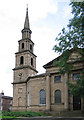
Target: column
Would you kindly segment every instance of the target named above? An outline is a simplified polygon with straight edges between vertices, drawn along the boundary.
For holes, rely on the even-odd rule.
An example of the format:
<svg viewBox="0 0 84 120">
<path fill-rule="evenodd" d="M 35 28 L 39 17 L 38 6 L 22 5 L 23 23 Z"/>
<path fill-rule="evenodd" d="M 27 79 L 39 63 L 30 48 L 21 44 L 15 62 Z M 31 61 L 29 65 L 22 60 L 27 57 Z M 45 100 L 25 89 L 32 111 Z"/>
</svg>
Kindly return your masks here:
<svg viewBox="0 0 84 120">
<path fill-rule="evenodd" d="M 46 110 L 49 111 L 50 111 L 50 76 L 48 74 L 46 77 Z"/>
<path fill-rule="evenodd" d="M 65 110 L 68 110 L 69 101 L 68 100 L 68 87 L 67 83 L 68 79 L 68 74 L 66 72 L 64 76 L 64 82 L 65 80 L 64 85 L 64 106 Z"/>
</svg>

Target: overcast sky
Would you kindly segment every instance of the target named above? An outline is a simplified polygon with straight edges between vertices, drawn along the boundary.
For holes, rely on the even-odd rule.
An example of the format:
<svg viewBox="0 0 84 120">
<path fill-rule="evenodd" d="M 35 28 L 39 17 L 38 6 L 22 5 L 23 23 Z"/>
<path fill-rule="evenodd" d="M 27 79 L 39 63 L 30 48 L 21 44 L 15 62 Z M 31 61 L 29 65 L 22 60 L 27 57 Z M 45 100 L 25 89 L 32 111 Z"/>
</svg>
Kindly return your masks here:
<svg viewBox="0 0 84 120">
<path fill-rule="evenodd" d="M 54 45 L 56 44 L 55 39 L 57 35 L 61 30 L 64 26 L 65 28 L 68 23 L 70 18 L 72 17 L 71 12 L 71 8 L 69 5 L 69 0 L 26 0 L 0 0 L 0 92 L 3 90 L 5 94 L 5 95 L 12 96 L 13 91 L 12 88 L 13 76 L 13 72 L 12 70 L 15 66 L 15 54 L 18 50 L 18 39 L 19 41 L 22 37 L 21 30 L 23 29 L 24 25 L 25 18 L 26 14 L 26 8 L 28 3 L 28 9 L 30 25 L 30 29 L 32 30 L 32 35 L 31 37 L 33 42 L 35 43 L 34 50 L 35 55 L 37 55 L 37 71 L 38 69 L 40 75 L 40 73 L 44 73 L 45 71 L 42 66 L 44 65 L 58 56 L 57 53 L 56 53 L 52 50 Z"/>
</svg>

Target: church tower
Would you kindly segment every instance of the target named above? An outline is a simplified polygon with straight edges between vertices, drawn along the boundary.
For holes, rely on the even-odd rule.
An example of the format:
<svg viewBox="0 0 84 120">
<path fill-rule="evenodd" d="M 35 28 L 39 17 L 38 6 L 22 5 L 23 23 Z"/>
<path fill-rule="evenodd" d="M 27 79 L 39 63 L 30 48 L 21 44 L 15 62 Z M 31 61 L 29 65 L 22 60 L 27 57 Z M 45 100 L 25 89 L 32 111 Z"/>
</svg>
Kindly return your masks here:
<svg viewBox="0 0 84 120">
<path fill-rule="evenodd" d="M 16 61 L 15 68 L 13 69 L 15 73 L 15 75 L 14 82 L 18 82 L 25 81 L 29 76 L 34 75 L 37 73 L 36 68 L 36 55 L 33 53 L 34 49 L 34 44 L 32 40 L 31 39 L 31 35 L 32 31 L 30 29 L 28 14 L 28 7 L 26 11 L 26 16 L 24 24 L 24 29 L 20 32 L 22 32 L 22 39 L 18 41 L 19 45 L 19 49 L 17 53 L 15 53 L 16 55 Z"/>
<path fill-rule="evenodd" d="M 16 57 L 15 55 L 16 59 L 15 68 L 13 69 L 14 73 L 13 88 L 13 110 L 17 110 L 17 108 L 22 109 L 22 107 L 25 111 L 26 107 L 25 109 L 26 105 L 26 81 L 28 77 L 36 74 L 37 73 L 36 66 L 36 55 L 34 53 L 34 44 L 32 40 L 31 41 L 31 36 L 32 30 L 31 32 L 30 27 L 28 13 L 28 7 L 26 10 L 26 15 L 24 25 L 24 27 L 21 32 L 22 32 L 22 39 L 18 41 L 19 46 L 18 51 L 19 52 L 15 53 Z"/>
</svg>

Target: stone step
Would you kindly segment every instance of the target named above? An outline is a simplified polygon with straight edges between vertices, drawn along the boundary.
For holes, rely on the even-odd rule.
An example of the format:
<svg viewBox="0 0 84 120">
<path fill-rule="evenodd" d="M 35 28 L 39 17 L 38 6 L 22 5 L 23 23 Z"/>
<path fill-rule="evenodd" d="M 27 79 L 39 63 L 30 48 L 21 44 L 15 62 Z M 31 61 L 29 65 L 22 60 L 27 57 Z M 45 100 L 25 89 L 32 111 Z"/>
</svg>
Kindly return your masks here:
<svg viewBox="0 0 84 120">
<path fill-rule="evenodd" d="M 80 111 L 63 111 L 59 112 L 51 111 L 49 112 L 45 112 L 46 115 L 48 115 L 60 117 L 83 117 L 84 116 L 84 112 Z"/>
</svg>

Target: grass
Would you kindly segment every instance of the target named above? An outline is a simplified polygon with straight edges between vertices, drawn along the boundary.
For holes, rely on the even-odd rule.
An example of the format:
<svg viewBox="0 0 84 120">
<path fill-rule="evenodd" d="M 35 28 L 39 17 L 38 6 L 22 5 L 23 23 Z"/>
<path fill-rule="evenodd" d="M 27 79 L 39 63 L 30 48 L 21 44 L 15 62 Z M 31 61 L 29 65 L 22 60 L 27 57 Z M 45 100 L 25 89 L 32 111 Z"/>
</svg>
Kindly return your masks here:
<svg viewBox="0 0 84 120">
<path fill-rule="evenodd" d="M 16 119 L 18 117 L 8 116 L 2 116 L 2 118 L 7 118 L 5 119 L 9 118 Z"/>
<path fill-rule="evenodd" d="M 9 111 L 2 111 L 2 118 L 12 118 L 25 117 L 33 117 L 40 116 L 44 116 L 44 113 L 33 112 L 31 111 L 16 111 L 18 112 L 13 111 L 7 112 Z"/>
</svg>

